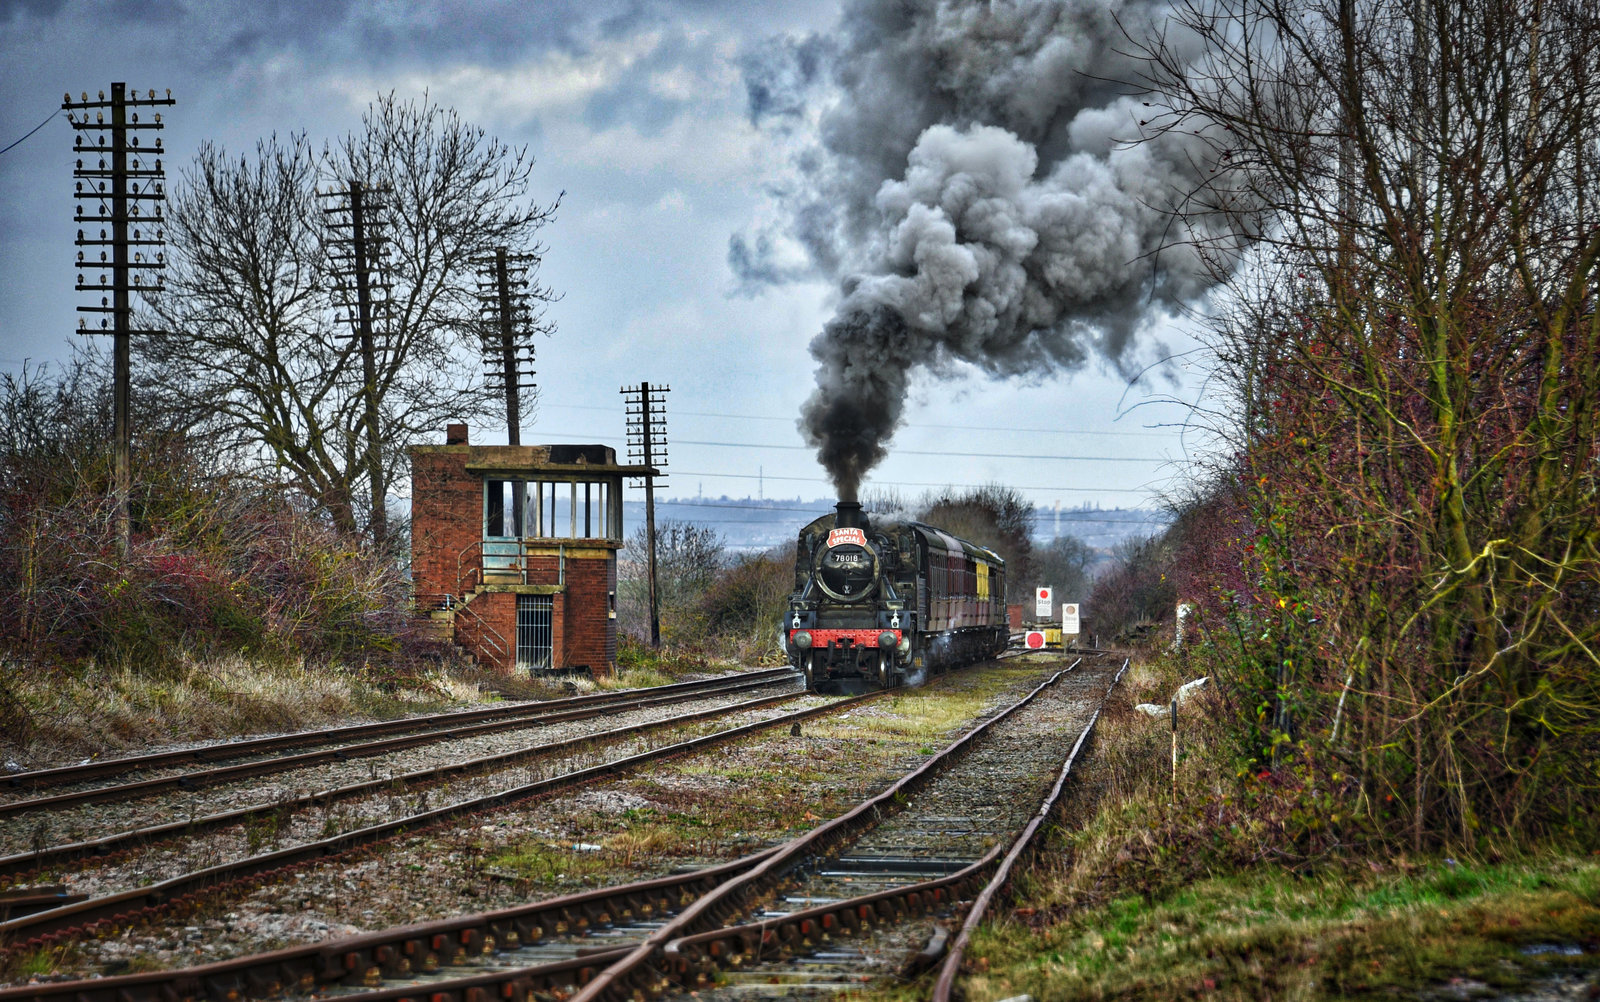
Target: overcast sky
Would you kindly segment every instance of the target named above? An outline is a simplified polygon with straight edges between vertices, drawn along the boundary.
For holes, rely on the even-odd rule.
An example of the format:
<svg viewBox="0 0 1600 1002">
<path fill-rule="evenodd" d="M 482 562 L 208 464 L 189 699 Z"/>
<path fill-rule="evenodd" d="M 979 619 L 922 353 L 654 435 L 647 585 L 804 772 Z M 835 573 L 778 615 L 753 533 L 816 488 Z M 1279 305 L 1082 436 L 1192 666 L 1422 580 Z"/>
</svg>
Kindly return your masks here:
<svg viewBox="0 0 1600 1002">
<path fill-rule="evenodd" d="M 317 145 L 357 128 L 364 107 L 380 92 L 430 98 L 536 156 L 535 193 L 544 200 L 566 191 L 558 221 L 543 232 L 549 251 L 541 276 L 565 297 L 549 311 L 560 330 L 538 344 L 539 407 L 522 440 L 624 442 L 619 385 L 644 380 L 669 385 L 670 496 L 824 497 L 831 488 L 795 424 L 818 365 L 806 349 L 840 304 L 839 276 L 795 268 L 778 283 L 753 283 L 730 268 L 730 239 L 780 233 L 789 222 L 775 201 L 819 117 L 815 108 L 775 131 L 751 113 L 750 70 L 765 54 L 833 40 L 841 33 L 839 4 L 822 2 L 488 3 L 195 2 L 0 0 L 0 148 L 52 117 L 42 129 L 0 156 L 0 369 L 65 358 L 74 336 L 71 133 L 59 110 L 63 92 L 107 90 L 112 81 L 171 91 L 178 104 L 163 113 L 169 177 L 208 139 L 243 154 L 264 136 L 305 130 Z M 997 482 L 1017 486 L 1042 507 L 1145 505 L 1171 483 L 1198 442 L 1180 432 L 1184 409 L 1157 402 L 1170 394 L 1192 398 L 1198 376 L 1179 368 L 1135 386 L 1099 360 L 1068 373 L 1034 372 L 1000 381 L 956 362 L 940 377 L 919 373 L 888 457 L 866 481 L 914 495 L 926 487 Z M 1135 361 L 1193 348 L 1181 326 L 1160 323 Z M 822 108 L 840 97 L 821 86 L 802 96 Z M 474 428 L 475 442 L 505 442 L 504 429 Z"/>
</svg>

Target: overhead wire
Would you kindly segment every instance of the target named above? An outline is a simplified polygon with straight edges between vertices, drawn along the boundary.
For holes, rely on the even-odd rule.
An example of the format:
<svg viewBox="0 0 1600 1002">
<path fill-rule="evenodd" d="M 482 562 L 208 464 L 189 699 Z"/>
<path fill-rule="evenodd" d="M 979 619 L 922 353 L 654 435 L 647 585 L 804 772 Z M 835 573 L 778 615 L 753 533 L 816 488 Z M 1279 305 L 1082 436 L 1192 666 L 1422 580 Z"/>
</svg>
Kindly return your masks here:
<svg viewBox="0 0 1600 1002">
<path fill-rule="evenodd" d="M 1098 430 L 1084 429 L 1004 427 L 921 423 L 911 422 L 903 427 L 945 430 L 963 430 L 1029 434 L 1067 434 L 1091 436 L 1165 438 L 1171 436 L 1158 432 Z M 796 418 L 765 415 L 759 415 L 673 410 L 671 415 L 743 420 L 776 421 L 793 424 Z M 584 410 L 615 412 L 615 408 L 598 405 L 552 404 L 541 403 L 540 408 Z"/>
<path fill-rule="evenodd" d="M 827 479 L 816 477 L 803 477 L 768 474 L 759 475 L 669 470 L 663 476 L 684 476 L 717 477 L 736 479 L 777 480 L 816 483 L 829 483 Z M 1017 491 L 1042 491 L 1143 494 L 1148 492 L 1142 488 L 1072 487 L 1053 486 L 1012 486 Z M 947 482 L 873 481 L 868 486 L 885 487 L 910 487 L 979 489 L 991 485 Z"/>
<path fill-rule="evenodd" d="M 823 501 L 809 507 L 758 503 L 754 505 L 694 499 L 669 499 L 657 498 L 656 506 L 668 505 L 683 507 L 729 509 L 750 512 L 788 512 L 819 515 L 833 511 L 832 505 Z M 1148 525 L 1153 524 L 1147 519 L 1116 519 L 1088 517 L 1076 509 L 1059 513 L 1066 520 L 1074 523 L 1089 522 L 1100 524 L 1125 524 Z M 1052 519 L 1057 514 L 1050 508 L 1035 508 L 1030 517 L 1037 521 Z M 727 523 L 754 524 L 763 520 L 755 519 L 720 519 Z M 642 505 L 643 501 L 630 501 L 629 504 Z"/>
<path fill-rule="evenodd" d="M 1125 462 L 1164 463 L 1172 460 L 1164 457 L 1142 457 L 1079 455 L 1019 454 L 992 452 L 970 452 L 950 450 L 917 450 L 896 448 L 895 455 L 938 456 L 968 458 L 989 458 L 1049 461 Z M 813 446 L 769 443 L 749 443 L 673 438 L 668 445 L 690 445 L 727 448 L 810 451 Z M 581 438 L 594 436 L 586 434 L 575 435 L 567 432 L 547 432 L 554 437 L 575 441 Z"/>
<path fill-rule="evenodd" d="M 40 130 L 54 118 L 60 112 L 53 110 L 47 117 L 32 129 L 17 140 L 6 146 L 0 149 L 0 154 L 4 154 L 19 145 Z"/>
</svg>

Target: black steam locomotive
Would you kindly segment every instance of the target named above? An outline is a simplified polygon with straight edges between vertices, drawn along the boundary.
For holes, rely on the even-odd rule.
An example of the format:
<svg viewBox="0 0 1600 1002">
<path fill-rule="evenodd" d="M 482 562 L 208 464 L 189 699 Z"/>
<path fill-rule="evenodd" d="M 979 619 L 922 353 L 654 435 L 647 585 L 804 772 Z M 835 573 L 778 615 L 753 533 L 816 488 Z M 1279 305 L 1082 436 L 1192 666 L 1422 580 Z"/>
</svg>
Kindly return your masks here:
<svg viewBox="0 0 1600 1002">
<path fill-rule="evenodd" d="M 895 686 L 906 680 L 994 656 L 1008 644 L 1003 559 L 986 548 L 954 537 L 933 526 L 913 521 L 869 523 L 858 502 L 840 501 L 834 513 L 820 517 L 800 530 L 796 555 L 796 586 L 782 628 L 792 663 L 805 673 L 808 690 L 854 691 Z"/>
</svg>

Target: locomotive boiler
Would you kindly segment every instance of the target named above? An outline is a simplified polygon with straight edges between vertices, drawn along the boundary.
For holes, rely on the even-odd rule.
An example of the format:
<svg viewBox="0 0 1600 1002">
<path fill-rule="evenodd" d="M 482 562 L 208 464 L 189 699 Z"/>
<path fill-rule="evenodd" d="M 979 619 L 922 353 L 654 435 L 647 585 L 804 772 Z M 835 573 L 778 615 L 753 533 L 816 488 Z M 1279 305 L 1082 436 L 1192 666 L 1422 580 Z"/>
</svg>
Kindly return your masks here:
<svg viewBox="0 0 1600 1002">
<path fill-rule="evenodd" d="M 918 521 L 869 520 L 856 501 L 839 501 L 834 512 L 810 522 L 798 534 L 795 565 L 796 587 L 781 627 L 792 663 L 805 674 L 808 690 L 853 692 L 885 687 L 994 656 L 1005 648 L 1009 637 L 1005 609 L 1005 562 L 995 552 Z"/>
</svg>

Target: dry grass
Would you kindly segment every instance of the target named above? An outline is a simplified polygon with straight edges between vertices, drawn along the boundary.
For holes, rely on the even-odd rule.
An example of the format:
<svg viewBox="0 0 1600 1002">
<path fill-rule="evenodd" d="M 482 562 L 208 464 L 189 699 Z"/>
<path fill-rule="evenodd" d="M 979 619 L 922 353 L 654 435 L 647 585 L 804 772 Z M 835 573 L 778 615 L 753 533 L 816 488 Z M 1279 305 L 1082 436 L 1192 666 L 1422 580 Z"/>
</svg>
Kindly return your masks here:
<svg viewBox="0 0 1600 1002">
<path fill-rule="evenodd" d="M 127 669 L 96 666 L 31 674 L 32 686 L 17 695 L 16 721 L 6 720 L 0 746 L 5 758 L 32 769 L 93 757 L 131 753 L 153 745 L 210 741 L 249 733 L 278 732 L 444 709 L 456 703 L 481 701 L 476 685 L 442 672 L 418 679 L 411 689 L 398 690 L 374 684 L 353 673 L 294 664 L 284 665 L 233 657 L 201 661 L 187 660 L 169 676 L 158 678 Z"/>
</svg>

